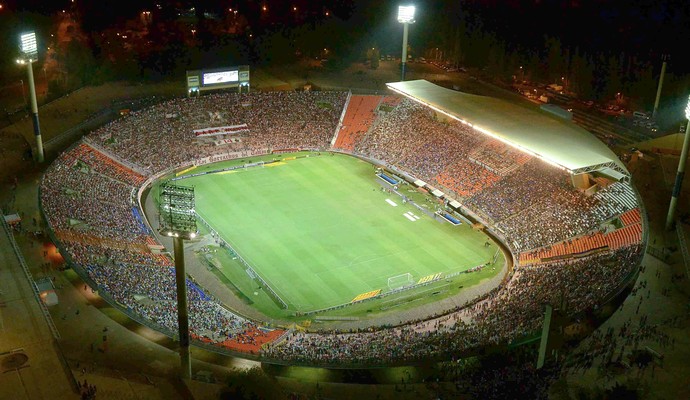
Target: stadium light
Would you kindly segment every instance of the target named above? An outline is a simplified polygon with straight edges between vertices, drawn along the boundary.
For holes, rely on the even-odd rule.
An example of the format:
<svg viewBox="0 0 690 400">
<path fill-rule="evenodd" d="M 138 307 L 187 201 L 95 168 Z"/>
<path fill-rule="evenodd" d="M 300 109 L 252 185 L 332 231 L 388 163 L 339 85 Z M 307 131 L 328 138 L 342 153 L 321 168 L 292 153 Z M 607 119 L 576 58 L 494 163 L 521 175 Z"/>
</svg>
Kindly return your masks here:
<svg viewBox="0 0 690 400">
<path fill-rule="evenodd" d="M 194 209 L 194 189 L 183 186 L 177 186 L 170 183 L 165 183 L 160 186 L 159 199 L 159 233 L 173 238 L 173 242 L 177 299 L 179 348 L 182 378 L 187 379 L 191 378 L 191 366 L 189 323 L 184 252 L 184 239 L 193 239 L 197 236 L 196 215 Z"/>
<path fill-rule="evenodd" d="M 690 134 L 688 131 L 690 128 L 690 96 L 685 111 L 685 116 L 688 121 L 686 127 L 684 134 L 684 138 L 675 182 L 667 216 L 666 225 L 666 229 L 669 230 L 673 229 L 674 216 L 678 198 L 680 195 L 682 183 L 684 175 L 685 166 L 688 153 L 688 148 L 690 144 Z"/>
<path fill-rule="evenodd" d="M 401 70 L 401 81 L 405 80 L 406 65 L 407 57 L 407 51 L 408 37 L 409 25 L 415 22 L 414 18 L 415 14 L 415 5 L 409 5 L 405 6 L 398 6 L 398 22 L 403 23 L 403 40 L 402 47 Z"/>
<path fill-rule="evenodd" d="M 24 58 L 29 62 L 35 61 L 37 57 L 37 53 L 38 51 L 37 46 L 37 42 L 35 32 L 29 32 L 20 35 L 20 50 Z"/>
<path fill-rule="evenodd" d="M 415 6 L 411 5 L 409 6 L 399 6 L 398 9 L 398 22 L 403 23 L 414 23 Z"/>
<path fill-rule="evenodd" d="M 43 162 L 44 158 L 44 152 L 40 129 L 40 125 L 38 115 L 38 111 L 32 63 L 37 60 L 38 52 L 37 40 L 35 32 L 28 32 L 20 34 L 19 41 L 20 57 L 16 62 L 21 65 L 27 65 L 27 72 L 30 96 L 30 104 L 34 131 L 36 142 L 36 161 Z"/>
</svg>

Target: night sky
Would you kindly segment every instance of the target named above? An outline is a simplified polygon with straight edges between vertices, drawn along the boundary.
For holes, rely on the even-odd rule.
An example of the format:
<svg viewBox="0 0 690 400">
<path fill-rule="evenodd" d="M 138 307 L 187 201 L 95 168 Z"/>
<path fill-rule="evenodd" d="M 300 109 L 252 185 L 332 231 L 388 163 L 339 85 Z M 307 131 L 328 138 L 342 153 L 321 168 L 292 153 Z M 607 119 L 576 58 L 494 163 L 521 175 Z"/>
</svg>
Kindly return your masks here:
<svg viewBox="0 0 690 400">
<path fill-rule="evenodd" d="M 596 50 L 603 50 L 632 52 L 644 57 L 665 54 L 681 59 L 686 42 L 680 38 L 690 39 L 690 2 L 681 0 L 608 1 L 566 0 L 477 0 L 419 0 L 414 2 L 418 9 L 417 31 L 410 39 L 417 42 L 434 40 L 434 24 L 452 24 L 459 19 L 462 13 L 471 13 L 481 20 L 485 29 L 492 30 L 505 37 L 509 37 L 517 44 L 528 44 L 537 42 L 546 34 L 560 37 L 564 43 Z M 274 18 L 280 19 L 292 5 L 305 12 L 327 9 L 336 17 L 351 23 L 353 33 L 369 32 L 386 34 L 395 27 L 395 7 L 401 2 L 382 0 L 295 0 L 291 1 L 261 0 L 232 1 L 197 0 L 193 1 L 158 1 L 168 7 L 174 3 L 180 8 L 193 8 L 219 14 L 229 7 L 234 7 L 247 14 L 265 4 L 270 9 Z M 144 9 L 152 9 L 157 2 L 149 0 L 82 0 L 74 3 L 84 17 L 84 24 L 87 30 L 100 30 L 131 18 Z M 0 0 L 7 10 L 35 12 L 48 15 L 70 7 L 70 0 L 45 1 L 41 0 Z"/>
<path fill-rule="evenodd" d="M 221 0 L 156 1 L 152 0 L 55 0 L 0 0 L 0 37 L 11 37 L 28 28 L 34 29 L 45 39 L 55 28 L 56 16 L 65 10 L 77 19 L 86 39 L 83 44 L 92 51 L 92 55 L 77 54 L 73 59 L 93 56 L 95 67 L 103 66 L 103 61 L 129 59 L 138 61 L 139 76 L 147 76 L 149 70 L 162 77 L 175 75 L 197 63 L 212 65 L 229 62 L 262 65 L 290 62 L 297 56 L 320 57 L 316 52 L 329 48 L 329 59 L 341 58 L 343 63 L 361 61 L 363 52 L 376 46 L 382 55 L 400 53 L 401 25 L 395 20 L 399 1 L 387 0 Z M 619 91 L 629 94 L 643 93 L 648 103 L 658 75 L 662 57 L 669 61 L 669 86 L 677 99 L 689 89 L 690 64 L 684 61 L 690 30 L 690 0 L 601 1 L 569 0 L 417 0 L 417 22 L 410 27 L 410 42 L 412 57 L 420 57 L 437 47 L 443 50 L 445 59 L 467 67 L 482 68 L 493 65 L 489 72 L 506 80 L 522 64 L 535 80 L 547 81 L 569 73 L 584 97 L 604 99 Z M 154 11 L 153 25 L 168 24 L 162 33 L 150 29 L 148 39 L 153 47 L 139 51 L 135 42 L 131 54 L 121 55 L 98 39 L 109 31 L 118 30 L 132 23 L 145 10 Z M 238 11 L 243 24 L 234 34 L 219 34 L 218 26 L 229 26 L 233 16 L 230 10 Z M 0 53 L 16 53 L 16 44 L 4 40 L 0 45 Z M 13 55 L 0 58 L 0 68 L 11 72 Z M 196 32 L 196 44 L 181 36 L 192 29 Z M 185 30 L 172 35 L 169 27 L 185 23 Z M 111 70 L 118 71 L 122 65 L 113 65 Z M 574 76 L 584 69 L 587 76 Z"/>
</svg>

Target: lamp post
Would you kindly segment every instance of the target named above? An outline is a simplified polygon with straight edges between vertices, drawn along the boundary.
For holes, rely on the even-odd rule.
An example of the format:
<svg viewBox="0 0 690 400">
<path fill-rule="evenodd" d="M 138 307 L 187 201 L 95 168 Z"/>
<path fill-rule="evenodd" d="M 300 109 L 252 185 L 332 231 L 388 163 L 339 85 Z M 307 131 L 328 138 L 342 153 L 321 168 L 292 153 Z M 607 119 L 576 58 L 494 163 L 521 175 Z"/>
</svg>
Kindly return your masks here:
<svg viewBox="0 0 690 400">
<path fill-rule="evenodd" d="M 21 89 L 23 101 L 24 104 L 26 104 L 26 97 L 24 89 L 24 84 L 23 80 L 20 79 Z"/>
<path fill-rule="evenodd" d="M 44 162 L 44 153 L 39 120 L 35 86 L 33 73 L 32 62 L 37 61 L 37 44 L 35 32 L 29 32 L 20 35 L 20 57 L 17 61 L 18 64 L 27 66 L 27 78 L 29 88 L 31 111 L 37 151 L 35 157 L 37 162 Z"/>
<path fill-rule="evenodd" d="M 398 11 L 398 22 L 403 23 L 403 39 L 402 48 L 401 71 L 401 81 L 405 80 L 407 53 L 408 35 L 409 25 L 415 22 L 414 18 L 415 10 L 415 6 L 411 5 L 406 6 L 399 6 Z"/>
<path fill-rule="evenodd" d="M 160 186 L 159 201 L 159 232 L 163 235 L 173 239 L 177 299 L 179 350 L 181 366 L 181 378 L 186 379 L 191 378 L 191 363 L 189 325 L 186 278 L 184 254 L 184 239 L 194 239 L 197 235 L 194 193 L 194 189 L 183 186 L 178 186 L 168 183 Z"/>
<path fill-rule="evenodd" d="M 688 120 L 684 135 L 684 139 L 679 162 L 677 173 L 673 189 L 666 222 L 666 229 L 669 230 L 673 228 L 673 222 L 677 201 L 681 191 L 682 181 L 683 181 L 685 165 L 688 153 L 688 148 L 690 144 L 690 120 L 690 98 L 685 110 L 685 116 Z"/>
</svg>

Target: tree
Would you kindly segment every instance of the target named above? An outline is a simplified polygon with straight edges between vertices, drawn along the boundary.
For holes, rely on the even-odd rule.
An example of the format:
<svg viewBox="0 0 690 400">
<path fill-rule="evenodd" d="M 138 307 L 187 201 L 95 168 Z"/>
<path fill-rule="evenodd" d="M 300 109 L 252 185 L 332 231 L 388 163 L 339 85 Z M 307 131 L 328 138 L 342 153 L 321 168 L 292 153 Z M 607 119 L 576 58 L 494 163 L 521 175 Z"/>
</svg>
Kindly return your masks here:
<svg viewBox="0 0 690 400">
<path fill-rule="evenodd" d="M 545 46 L 548 52 L 546 61 L 545 70 L 547 72 L 549 81 L 554 82 L 560 82 L 560 77 L 565 76 L 567 71 L 566 66 L 566 61 L 563 52 L 561 43 L 559 39 L 552 37 L 547 37 L 545 40 Z"/>
<path fill-rule="evenodd" d="M 373 69 L 378 69 L 379 65 L 380 56 L 380 52 L 378 48 L 371 48 L 367 50 L 367 58 L 370 62 L 370 68 Z"/>
<path fill-rule="evenodd" d="M 594 91 L 592 86 L 593 78 L 593 67 L 590 58 L 586 57 L 586 55 L 580 54 L 577 49 L 576 49 L 571 62 L 571 68 L 572 72 L 570 75 L 569 89 L 579 95 L 579 97 L 588 99 L 594 97 Z"/>
<path fill-rule="evenodd" d="M 58 51 L 58 58 L 61 59 L 67 73 L 68 87 L 77 87 L 82 85 L 91 83 L 96 73 L 96 61 L 89 47 L 78 41 L 73 39 L 62 49 Z"/>
</svg>

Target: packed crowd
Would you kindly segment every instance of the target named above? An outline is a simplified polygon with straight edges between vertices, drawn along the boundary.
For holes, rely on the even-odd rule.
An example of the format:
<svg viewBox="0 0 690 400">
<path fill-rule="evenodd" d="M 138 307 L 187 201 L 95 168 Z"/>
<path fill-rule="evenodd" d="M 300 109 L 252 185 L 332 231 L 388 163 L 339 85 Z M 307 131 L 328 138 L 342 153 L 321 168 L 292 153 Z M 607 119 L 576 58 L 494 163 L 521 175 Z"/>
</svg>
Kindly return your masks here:
<svg viewBox="0 0 690 400">
<path fill-rule="evenodd" d="M 529 250 L 595 231 L 603 222 L 637 206 L 630 199 L 632 191 L 628 184 L 620 183 L 604 187 L 594 196 L 588 197 L 574 189 L 567 173 L 554 168 L 538 159 L 517 151 L 498 141 L 476 133 L 471 128 L 456 121 L 442 121 L 428 108 L 408 100 L 403 100 L 391 112 L 382 112 L 367 135 L 356 144 L 355 152 L 385 162 L 418 178 L 436 185 L 474 211 L 483 216 L 501 232 L 513 240 L 509 244 L 516 251 Z"/>
<path fill-rule="evenodd" d="M 171 331 L 177 330 L 177 316 L 175 282 L 174 270 L 167 267 L 158 266 L 136 265 L 118 261 L 108 261 L 87 265 L 87 270 L 94 281 L 114 299 L 128 308 L 135 313 Z M 210 301 L 188 281 L 188 300 L 190 320 L 190 329 L 195 335 L 221 341 L 242 334 L 251 323 L 233 314 L 214 301 Z"/>
<path fill-rule="evenodd" d="M 41 185 L 41 203 L 52 229 L 73 229 L 81 231 L 88 231 L 93 235 L 103 239 L 111 238 L 115 240 L 135 243 L 141 240 L 141 228 L 132 217 L 131 193 L 134 187 L 107 175 L 107 169 L 100 172 L 82 163 L 71 150 L 61 154 L 44 176 Z"/>
<path fill-rule="evenodd" d="M 249 94 L 215 94 L 192 99 L 178 98 L 132 113 L 101 128 L 89 135 L 90 140 L 114 153 L 119 157 L 154 173 L 201 158 L 218 154 L 237 153 L 250 155 L 259 150 L 297 148 L 320 149 L 326 148 L 335 131 L 346 100 L 346 92 L 254 92 Z M 230 126 L 246 124 L 250 132 L 240 134 L 237 139 L 222 146 L 197 140 L 193 130 L 219 126 Z"/>
<path fill-rule="evenodd" d="M 408 100 L 403 100 L 390 112 L 382 112 L 379 117 L 375 120 L 370 132 L 358 142 L 354 152 L 374 159 L 383 161 L 407 171 L 412 172 L 420 178 L 431 182 L 431 178 L 441 173 L 446 166 L 467 158 L 469 151 L 483 140 L 473 133 L 469 127 L 455 123 L 446 123 L 436 120 L 432 111 L 418 104 Z"/>
<path fill-rule="evenodd" d="M 205 95 L 197 99 L 175 99 L 129 115 L 90 134 L 87 141 L 62 154 L 50 167 L 41 184 L 41 202 L 51 226 L 72 257 L 104 291 L 132 312 L 171 330 L 176 326 L 174 280 L 169 259 L 150 252 L 146 246 L 152 239 L 133 210 L 133 194 L 145 177 L 134 170 L 153 174 L 217 154 L 247 155 L 279 149 L 326 148 L 335 133 L 347 94 L 333 91 Z M 369 131 L 355 145 L 355 153 L 385 162 L 419 178 L 438 185 L 505 234 L 512 250 L 525 251 L 596 230 L 601 222 L 633 208 L 626 184 L 611 185 L 594 197 L 587 197 L 573 189 L 566 174 L 536 159 L 506 148 L 504 144 L 477 134 L 469 127 L 453 121 L 439 121 L 428 109 L 404 99 L 388 112 L 380 112 Z M 586 258 L 517 268 L 511 280 L 467 307 L 444 311 L 444 315 L 389 329 L 342 333 L 293 333 L 281 345 L 265 347 L 262 355 L 294 361 L 333 364 L 344 362 L 377 364 L 440 357 L 486 345 L 505 343 L 540 327 L 544 303 L 564 304 L 569 313 L 578 313 L 594 307 L 638 264 L 642 248 L 636 245 Z M 256 331 L 254 323 L 236 316 L 189 282 L 192 333 L 217 343 L 234 337 L 246 341 L 248 330 Z M 228 126 L 247 124 L 249 131 L 222 146 L 196 139 L 193 130 L 223 125 Z M 102 148 L 135 168 L 126 167 L 97 149 Z"/>
<path fill-rule="evenodd" d="M 487 298 L 471 306 L 457 309 L 444 316 L 414 324 L 384 330 L 349 333 L 309 333 L 295 332 L 283 344 L 267 349 L 265 355 L 300 362 L 316 362 L 324 364 L 337 364 L 347 360 L 355 364 L 384 364 L 397 361 L 413 361 L 427 359 L 442 359 L 445 354 L 460 354 L 476 347 L 497 344 L 507 344 L 512 340 L 537 330 L 542 323 L 545 304 L 563 305 L 568 314 L 577 314 L 593 307 L 607 295 L 616 289 L 624 276 L 632 272 L 639 262 L 642 247 L 636 246 L 618 251 L 570 261 L 517 269 L 512 279 L 504 286 L 491 292 Z"/>
</svg>

